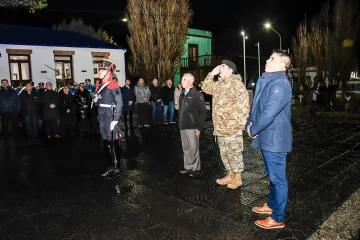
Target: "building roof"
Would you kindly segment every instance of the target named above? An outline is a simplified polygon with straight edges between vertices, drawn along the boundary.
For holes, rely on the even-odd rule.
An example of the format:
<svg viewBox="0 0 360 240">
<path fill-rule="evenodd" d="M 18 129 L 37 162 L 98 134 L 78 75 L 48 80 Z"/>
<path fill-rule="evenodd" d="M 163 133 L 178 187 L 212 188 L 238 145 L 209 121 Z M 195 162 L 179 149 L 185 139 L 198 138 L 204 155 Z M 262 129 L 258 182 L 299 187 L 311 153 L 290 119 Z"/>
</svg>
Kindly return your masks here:
<svg viewBox="0 0 360 240">
<path fill-rule="evenodd" d="M 8 25 L 4 25 L 0 24 L 0 44 L 19 45 L 46 46 L 68 47 L 87 48 L 94 48 L 117 49 L 125 49 L 123 47 L 111 44 L 107 42 L 90 37 L 77 32 L 70 31 L 66 30 L 59 30 L 48 28 L 42 28 L 22 26 Z"/>
</svg>

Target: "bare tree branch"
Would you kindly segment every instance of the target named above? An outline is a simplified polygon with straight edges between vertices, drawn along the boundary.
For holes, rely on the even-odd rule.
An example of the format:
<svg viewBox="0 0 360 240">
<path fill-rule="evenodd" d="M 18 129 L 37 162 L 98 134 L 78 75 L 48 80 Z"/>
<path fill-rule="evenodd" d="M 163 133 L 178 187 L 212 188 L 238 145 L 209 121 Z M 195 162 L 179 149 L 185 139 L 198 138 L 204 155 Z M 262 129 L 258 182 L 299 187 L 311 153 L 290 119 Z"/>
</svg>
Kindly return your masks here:
<svg viewBox="0 0 360 240">
<path fill-rule="evenodd" d="M 349 78 L 355 51 L 353 44 L 358 39 L 360 27 L 359 20 L 358 5 L 355 0 L 336 0 L 331 10 L 329 1 L 326 1 L 322 7 L 319 13 L 309 24 L 309 31 L 307 35 L 301 34 L 303 26 L 300 24 L 293 46 L 294 55 L 299 58 L 296 64 L 301 66 L 305 61 L 305 56 L 301 55 L 305 46 L 302 46 L 301 43 L 307 42 L 310 56 L 309 57 L 310 61 L 305 64 L 313 64 L 317 67 L 319 75 L 325 72 L 324 78 L 328 77 L 330 81 L 336 80 L 338 85 L 341 80 L 344 86 L 346 82 Z"/>
<path fill-rule="evenodd" d="M 184 46 L 186 41 L 188 28 L 192 15 L 192 10 L 190 9 L 189 0 L 164 0 L 160 1 L 148 0 L 134 0 L 128 1 L 127 8 L 128 27 L 130 34 L 128 37 L 128 41 L 131 52 L 131 57 L 129 65 L 129 69 L 132 74 L 143 77 L 148 80 L 155 78 L 163 81 L 172 77 L 180 65 L 180 60 L 181 56 L 184 51 Z"/>
</svg>

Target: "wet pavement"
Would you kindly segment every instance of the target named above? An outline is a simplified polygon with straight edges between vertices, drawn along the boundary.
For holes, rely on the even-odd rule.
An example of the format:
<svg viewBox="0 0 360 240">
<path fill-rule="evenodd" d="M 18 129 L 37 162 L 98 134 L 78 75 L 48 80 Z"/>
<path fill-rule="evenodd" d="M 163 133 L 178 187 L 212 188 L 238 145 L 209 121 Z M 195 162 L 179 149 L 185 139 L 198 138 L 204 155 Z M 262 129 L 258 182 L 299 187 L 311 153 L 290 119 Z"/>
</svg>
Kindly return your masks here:
<svg viewBox="0 0 360 240">
<path fill-rule="evenodd" d="M 205 131 L 201 137 L 201 151 L 202 169 L 201 174 L 196 180 L 177 173 L 182 166 L 182 153 L 179 132 L 174 125 L 163 126 L 139 130 L 127 137 L 127 141 L 123 143 L 121 177 L 117 180 L 103 180 L 99 175 L 105 168 L 102 149 L 97 136 L 87 135 L 81 144 L 77 144 L 75 140 L 64 139 L 31 144 L 20 142 L 9 144 L 0 141 L 0 159 L 19 159 L 21 175 L 12 177 L 17 181 L 7 182 L 7 178 L 1 181 L 2 186 L 0 204 L 0 239 L 155 239 L 307 239 L 360 187 L 360 120 L 332 119 L 307 119 L 299 118 L 293 121 L 294 133 L 294 151 L 288 156 L 289 199 L 285 230 L 264 230 L 254 226 L 254 221 L 265 217 L 252 213 L 251 208 L 264 203 L 269 192 L 269 182 L 264 170 L 263 162 L 260 152 L 249 147 L 250 139 L 245 138 L 243 185 L 239 190 L 230 190 L 225 187 L 216 185 L 214 180 L 224 174 L 217 145 L 212 134 L 212 122 L 207 122 Z M 7 176 L 1 173 L 2 179 Z"/>
</svg>

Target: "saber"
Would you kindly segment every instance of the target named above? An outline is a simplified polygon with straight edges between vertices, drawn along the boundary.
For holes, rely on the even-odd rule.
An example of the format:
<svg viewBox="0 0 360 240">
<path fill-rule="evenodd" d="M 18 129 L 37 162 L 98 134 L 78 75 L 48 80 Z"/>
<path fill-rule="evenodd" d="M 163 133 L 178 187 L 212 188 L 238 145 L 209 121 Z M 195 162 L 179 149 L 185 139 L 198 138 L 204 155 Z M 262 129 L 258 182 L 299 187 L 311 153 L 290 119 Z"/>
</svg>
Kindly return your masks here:
<svg viewBox="0 0 360 240">
<path fill-rule="evenodd" d="M 113 130 L 111 130 L 111 156 L 114 161 L 113 163 L 114 165 L 115 170 L 116 168 L 116 163 L 117 163 L 115 158 L 114 139 L 114 130 L 116 126 L 115 125 Z M 112 114 L 111 121 L 111 122 L 114 121 L 115 108 L 112 104 L 111 109 Z"/>
<path fill-rule="evenodd" d="M 20 95 L 23 90 L 27 88 L 25 87 L 23 87 L 20 91 L 18 95 Z"/>
<path fill-rule="evenodd" d="M 44 65 L 58 74 L 62 75 L 63 76 L 67 79 L 69 79 L 69 77 L 61 73 L 57 70 L 56 70 L 45 64 Z M 73 83 L 79 85 L 77 82 L 73 81 Z M 64 85 L 66 85 L 65 83 Z"/>
</svg>

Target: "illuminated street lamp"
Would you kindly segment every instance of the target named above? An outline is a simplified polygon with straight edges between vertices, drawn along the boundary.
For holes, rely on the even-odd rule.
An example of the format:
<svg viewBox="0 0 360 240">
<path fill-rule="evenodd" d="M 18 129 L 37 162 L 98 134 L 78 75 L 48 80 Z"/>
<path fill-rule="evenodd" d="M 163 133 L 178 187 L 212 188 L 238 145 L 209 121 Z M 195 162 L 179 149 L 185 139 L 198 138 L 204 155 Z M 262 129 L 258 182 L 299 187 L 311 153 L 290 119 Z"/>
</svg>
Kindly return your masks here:
<svg viewBox="0 0 360 240">
<path fill-rule="evenodd" d="M 277 31 L 272 28 L 270 23 L 266 23 L 265 26 L 267 29 L 270 29 L 279 35 L 280 41 L 280 50 L 282 50 L 282 45 L 281 36 Z"/>
<path fill-rule="evenodd" d="M 105 24 L 116 22 L 124 22 L 124 23 L 128 22 L 128 18 L 125 17 L 120 20 L 115 20 L 107 21 L 102 23 L 99 29 L 100 32 L 102 32 L 102 29 Z"/>
<path fill-rule="evenodd" d="M 248 39 L 248 35 L 247 37 L 244 31 L 241 32 L 241 33 L 243 40 L 243 49 L 244 65 L 244 83 L 246 88 L 246 62 L 245 47 L 245 40 Z"/>
</svg>

